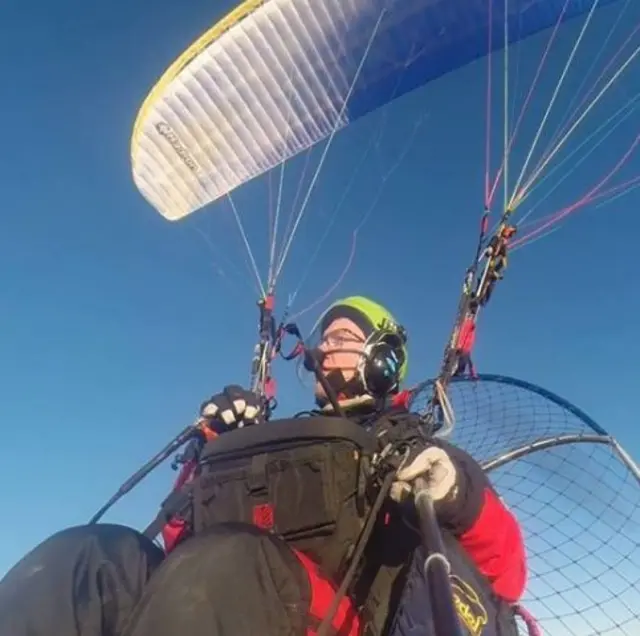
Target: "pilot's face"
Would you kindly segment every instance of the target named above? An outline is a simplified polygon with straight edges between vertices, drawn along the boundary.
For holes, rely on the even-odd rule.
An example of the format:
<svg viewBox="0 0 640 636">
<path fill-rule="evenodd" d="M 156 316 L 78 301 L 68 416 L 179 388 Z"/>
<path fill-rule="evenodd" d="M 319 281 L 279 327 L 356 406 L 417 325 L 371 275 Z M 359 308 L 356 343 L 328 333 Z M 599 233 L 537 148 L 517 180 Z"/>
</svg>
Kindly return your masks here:
<svg viewBox="0 0 640 636">
<path fill-rule="evenodd" d="M 323 375 L 328 376 L 333 373 L 341 372 L 345 382 L 352 380 L 356 375 L 362 356 L 366 339 L 365 335 L 361 328 L 348 318 L 337 318 L 327 326 L 322 335 L 318 348 L 323 353 L 321 367 Z M 315 395 L 319 397 L 326 397 L 324 390 L 318 381 L 315 387 Z"/>
</svg>

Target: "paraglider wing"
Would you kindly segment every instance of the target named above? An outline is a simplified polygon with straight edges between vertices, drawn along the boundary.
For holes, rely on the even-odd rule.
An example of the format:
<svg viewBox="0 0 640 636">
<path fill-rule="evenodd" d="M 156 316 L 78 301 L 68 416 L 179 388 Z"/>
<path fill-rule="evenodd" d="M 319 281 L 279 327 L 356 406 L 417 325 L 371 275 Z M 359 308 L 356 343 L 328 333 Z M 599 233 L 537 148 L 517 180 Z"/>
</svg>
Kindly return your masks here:
<svg viewBox="0 0 640 636">
<path fill-rule="evenodd" d="M 206 32 L 170 66 L 144 101 L 134 126 L 131 147 L 133 179 L 144 197 L 166 218 L 177 221 L 329 136 L 337 130 L 406 93 L 501 46 L 505 4 L 485 0 L 248 0 Z M 510 39 L 515 41 L 589 10 L 592 3 L 586 0 L 512 0 L 507 4 Z M 600 7 L 617 0 L 601 0 Z M 487 42 L 491 22 L 492 43 Z"/>
</svg>

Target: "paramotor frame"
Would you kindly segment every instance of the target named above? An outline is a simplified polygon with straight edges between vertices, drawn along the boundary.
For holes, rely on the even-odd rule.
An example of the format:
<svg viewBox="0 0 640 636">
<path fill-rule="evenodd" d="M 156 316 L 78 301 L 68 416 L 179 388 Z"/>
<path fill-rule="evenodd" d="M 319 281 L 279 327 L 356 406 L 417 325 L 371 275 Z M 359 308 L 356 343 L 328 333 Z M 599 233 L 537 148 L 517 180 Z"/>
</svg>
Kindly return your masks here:
<svg viewBox="0 0 640 636">
<path fill-rule="evenodd" d="M 452 441 L 477 458 L 489 473 L 498 492 L 517 515 L 524 530 L 529 559 L 530 577 L 524 601 L 548 636 L 637 635 L 640 618 L 640 468 L 618 442 L 581 409 L 555 394 L 537 385 L 507 376 L 484 374 L 475 379 L 453 377 L 449 392 L 458 423 L 451 436 Z M 414 388 L 412 407 L 420 412 L 428 405 L 435 380 L 427 380 Z"/>
</svg>

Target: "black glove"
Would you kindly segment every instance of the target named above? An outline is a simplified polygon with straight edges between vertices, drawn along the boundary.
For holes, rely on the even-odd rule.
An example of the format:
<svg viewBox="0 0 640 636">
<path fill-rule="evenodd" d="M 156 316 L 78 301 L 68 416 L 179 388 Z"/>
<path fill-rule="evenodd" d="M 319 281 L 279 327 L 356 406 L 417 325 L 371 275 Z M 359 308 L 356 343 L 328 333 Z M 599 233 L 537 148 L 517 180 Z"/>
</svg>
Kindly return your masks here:
<svg viewBox="0 0 640 636">
<path fill-rule="evenodd" d="M 231 385 L 224 388 L 222 392 L 213 396 L 202 404 L 200 410 L 201 417 L 206 420 L 210 428 L 218 433 L 223 433 L 234 429 L 262 422 L 263 416 L 263 407 L 261 398 L 256 394 L 237 385 Z"/>
</svg>

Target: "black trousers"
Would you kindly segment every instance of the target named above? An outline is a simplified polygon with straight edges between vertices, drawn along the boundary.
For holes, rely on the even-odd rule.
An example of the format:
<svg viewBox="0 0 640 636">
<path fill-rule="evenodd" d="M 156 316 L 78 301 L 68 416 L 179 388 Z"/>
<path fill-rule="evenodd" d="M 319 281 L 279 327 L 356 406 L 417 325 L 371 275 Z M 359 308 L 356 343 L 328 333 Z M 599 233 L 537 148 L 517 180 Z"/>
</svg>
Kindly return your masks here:
<svg viewBox="0 0 640 636">
<path fill-rule="evenodd" d="M 211 533 L 190 539 L 165 558 L 162 551 L 144 536 L 129 528 L 113 525 L 79 526 L 63 531 L 46 540 L 21 560 L 0 582 L 0 636 L 207 636 L 302 636 L 307 625 L 310 594 L 309 581 L 294 553 L 279 539 L 247 526 L 221 526 Z"/>
</svg>

